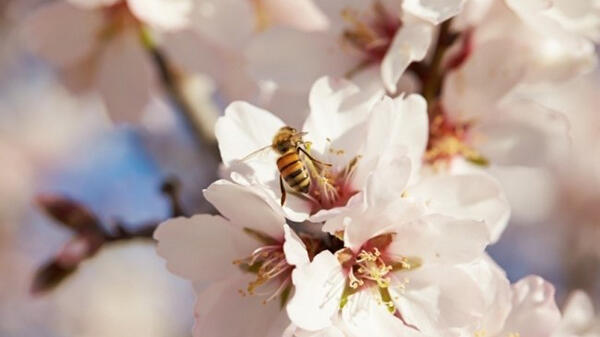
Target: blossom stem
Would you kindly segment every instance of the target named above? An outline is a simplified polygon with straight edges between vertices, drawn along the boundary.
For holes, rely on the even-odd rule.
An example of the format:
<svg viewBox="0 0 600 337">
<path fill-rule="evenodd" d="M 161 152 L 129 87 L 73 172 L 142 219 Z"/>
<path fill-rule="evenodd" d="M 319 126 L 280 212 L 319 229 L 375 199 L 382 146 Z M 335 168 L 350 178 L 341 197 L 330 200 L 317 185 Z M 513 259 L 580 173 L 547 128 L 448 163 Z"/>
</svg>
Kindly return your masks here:
<svg viewBox="0 0 600 337">
<path fill-rule="evenodd" d="M 140 36 L 143 44 L 149 54 L 158 73 L 160 81 L 171 102 L 180 114 L 194 136 L 198 144 L 200 150 L 209 152 L 215 158 L 220 162 L 220 156 L 216 140 L 213 134 L 209 132 L 210 128 L 203 125 L 200 117 L 203 113 L 198 106 L 191 103 L 184 93 L 183 86 L 183 76 L 174 69 L 165 53 L 157 46 L 147 29 L 140 27 Z"/>
<path fill-rule="evenodd" d="M 427 67 L 426 71 L 420 69 L 423 76 L 423 88 L 422 93 L 428 104 L 431 107 L 438 97 L 439 97 L 443 81 L 443 73 L 442 65 L 445 53 L 455 40 L 457 34 L 453 34 L 450 30 L 451 20 L 447 20 L 440 25 L 438 36 L 431 61 Z"/>
</svg>

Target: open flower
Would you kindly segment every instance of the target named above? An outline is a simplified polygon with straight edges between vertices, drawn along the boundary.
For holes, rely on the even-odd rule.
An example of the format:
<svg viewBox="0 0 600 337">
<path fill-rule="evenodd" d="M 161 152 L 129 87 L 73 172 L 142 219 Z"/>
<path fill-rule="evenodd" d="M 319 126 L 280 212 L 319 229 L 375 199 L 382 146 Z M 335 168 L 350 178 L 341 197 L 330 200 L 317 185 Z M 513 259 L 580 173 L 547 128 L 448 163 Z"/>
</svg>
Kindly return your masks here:
<svg viewBox="0 0 600 337">
<path fill-rule="evenodd" d="M 506 224 L 509 210 L 500 188 L 494 180 L 481 173 L 445 174 L 437 176 L 420 175 L 420 168 L 427 141 L 427 108 L 424 99 L 417 95 L 402 96 L 395 99 L 363 96 L 361 91 L 350 82 L 323 77 L 312 87 L 310 101 L 311 112 L 300 132 L 305 132 L 304 141 L 309 143 L 311 157 L 330 165 L 309 174 L 311 181 L 306 193 L 288 192 L 283 208 L 288 218 L 295 221 L 309 220 L 315 222 L 344 216 L 350 209 L 366 207 L 368 193 L 372 200 L 393 200 L 401 197 L 408 198 L 425 206 L 428 212 L 484 221 L 489 227 L 491 237 L 496 240 Z M 232 180 L 242 184 L 256 186 L 264 190 L 274 205 L 281 201 L 280 173 L 276 163 L 279 155 L 272 150 L 265 155 L 247 158 L 248 154 L 271 144 L 274 136 L 284 125 L 281 120 L 265 111 L 244 103 L 233 103 L 217 123 L 216 132 L 224 164 Z M 333 234 L 343 229 L 343 220 L 328 224 L 326 230 Z M 373 188 L 367 192 L 366 186 L 371 180 Z M 309 157 L 302 159 L 308 165 L 312 165 Z"/>
<path fill-rule="evenodd" d="M 184 28 L 188 23 L 187 18 L 192 8 L 192 2 L 188 0 L 167 1 L 163 0 L 113 0 L 107 1 L 62 0 L 43 5 L 28 18 L 25 27 L 25 36 L 31 49 L 59 69 L 65 84 L 77 92 L 96 88 L 101 95 L 111 116 L 118 121 L 136 121 L 149 101 L 153 86 L 154 71 L 151 61 L 143 46 L 141 32 L 142 26 L 149 26 L 161 31 L 170 31 Z"/>
<path fill-rule="evenodd" d="M 285 223 L 285 219 L 279 210 L 270 207 L 258 193 L 249 188 L 223 181 L 216 181 L 205 192 L 205 196 L 220 212 L 222 216 L 203 214 L 188 218 L 176 218 L 161 224 L 155 233 L 155 238 L 159 241 L 158 253 L 166 259 L 168 268 L 173 272 L 194 282 L 197 290 L 196 321 L 194 336 L 214 336 L 231 337 L 242 336 L 280 336 L 289 322 L 281 308 L 286 302 L 292 288 L 291 273 L 295 267 L 309 262 L 309 256 L 304 243 Z"/>
<path fill-rule="evenodd" d="M 292 278 L 297 291 L 287 307 L 288 315 L 297 329 L 308 331 L 319 331 L 333 328 L 347 332 L 346 336 L 367 336 L 373 331 L 378 331 L 377 336 L 393 336 L 404 333 L 412 334 L 437 335 L 444 331 L 461 328 L 480 318 L 484 308 L 488 308 L 490 288 L 498 282 L 507 282 L 503 274 L 490 272 L 495 276 L 482 280 L 483 270 L 491 267 L 483 267 L 480 263 L 488 263 L 483 252 L 489 240 L 487 228 L 483 222 L 465 220 L 439 215 L 428 215 L 421 206 L 403 199 L 372 206 L 348 218 L 348 223 L 343 235 L 345 247 L 335 252 L 325 251 L 315 256 L 311 263 L 295 268 Z"/>
</svg>

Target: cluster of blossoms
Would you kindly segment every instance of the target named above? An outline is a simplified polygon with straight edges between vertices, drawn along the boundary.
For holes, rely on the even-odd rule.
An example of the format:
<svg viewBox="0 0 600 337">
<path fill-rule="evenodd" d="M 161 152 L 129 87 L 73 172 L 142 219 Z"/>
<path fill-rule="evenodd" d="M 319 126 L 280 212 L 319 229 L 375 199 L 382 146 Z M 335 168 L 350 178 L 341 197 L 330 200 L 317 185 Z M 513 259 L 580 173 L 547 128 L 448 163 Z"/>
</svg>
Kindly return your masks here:
<svg viewBox="0 0 600 337">
<path fill-rule="evenodd" d="M 209 186 L 203 194 L 221 215 L 204 214 L 167 220 L 157 228 L 158 251 L 173 272 L 192 281 L 197 292 L 195 336 L 419 336 L 534 337 L 599 336 L 600 326 L 584 293 L 574 293 L 562 313 L 555 305 L 553 286 L 538 276 L 529 276 L 511 285 L 503 270 L 486 254 L 486 247 L 499 239 L 509 220 L 512 194 L 503 180 L 514 167 L 532 169 L 560 162 L 568 143 L 568 126 L 561 114 L 536 101 L 533 93 L 589 72 L 597 62 L 594 42 L 600 39 L 600 6 L 592 0 L 302 0 L 202 1 L 128 0 L 94 1 L 72 0 L 53 5 L 79 13 L 85 7 L 100 11 L 101 15 L 84 19 L 95 26 L 78 31 L 76 52 L 56 49 L 52 57 L 67 67 L 103 61 L 92 70 L 109 67 L 115 36 L 141 24 L 169 32 L 193 28 L 218 55 L 220 65 L 243 65 L 244 74 L 236 74 L 235 88 L 231 88 L 231 70 L 213 75 L 227 91 L 254 103 L 236 101 L 230 104 L 214 126 L 222 161 L 222 178 Z M 126 81 L 115 86 L 96 74 L 105 96 L 130 86 Z M 232 13 L 238 28 L 222 13 Z M 103 46 L 88 43 L 88 35 Z M 33 22 L 50 12 L 48 7 Z M 188 18 L 197 14 L 199 24 Z"/>
</svg>

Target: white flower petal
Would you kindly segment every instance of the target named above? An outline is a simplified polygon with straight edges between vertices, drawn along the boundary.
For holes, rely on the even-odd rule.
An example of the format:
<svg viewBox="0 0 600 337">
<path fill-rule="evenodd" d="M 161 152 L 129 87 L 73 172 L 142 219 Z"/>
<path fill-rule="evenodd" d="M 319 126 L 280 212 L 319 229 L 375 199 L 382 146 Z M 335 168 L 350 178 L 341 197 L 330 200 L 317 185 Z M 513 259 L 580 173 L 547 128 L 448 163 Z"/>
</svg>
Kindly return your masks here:
<svg viewBox="0 0 600 337">
<path fill-rule="evenodd" d="M 578 290 L 570 293 L 563 310 L 563 315 L 557 335 L 560 336 L 569 336 L 580 335 L 594 323 L 595 318 L 594 307 L 591 298 L 584 291 Z"/>
<path fill-rule="evenodd" d="M 289 324 L 289 320 L 276 301 L 265 304 L 261 302 L 265 299 L 259 296 L 243 296 L 238 293 L 238 289 L 246 288 L 248 281 L 248 277 L 238 274 L 222 282 L 215 283 L 198 294 L 195 315 L 196 320 L 193 333 L 193 337 L 237 337 L 241 336 L 256 337 L 278 337 L 282 335 L 285 329 Z"/>
<path fill-rule="evenodd" d="M 444 80 L 442 99 L 444 109 L 453 120 L 464 122 L 472 121 L 485 115 L 524 78 L 528 66 L 522 61 L 523 57 L 527 52 L 526 47 L 508 38 L 501 38 L 484 42 L 478 45 L 462 67 L 449 73 Z M 510 56 L 506 54 L 506 49 L 511 50 Z"/>
<path fill-rule="evenodd" d="M 289 227 L 286 223 L 284 226 L 285 236 L 285 240 L 283 248 L 288 264 L 298 266 L 306 264 L 310 262 L 307 251 L 305 245 L 295 232 Z"/>
<path fill-rule="evenodd" d="M 489 241 L 489 234 L 485 225 L 481 222 L 463 219 L 459 220 L 439 215 L 429 215 L 396 226 L 392 228 L 396 234 L 388 249 L 391 254 L 402 256 L 412 256 L 421 258 L 424 265 L 435 264 L 450 264 L 470 262 L 482 256 L 485 248 Z"/>
<path fill-rule="evenodd" d="M 298 31 L 281 27 L 274 27 L 253 38 L 245 53 L 248 60 L 248 68 L 253 77 L 260 81 L 269 81 L 274 83 L 280 88 L 287 91 L 294 91 L 304 93 L 317 79 L 326 74 L 332 76 L 341 77 L 360 62 L 360 53 L 339 49 L 338 35 L 327 33 L 314 33 Z M 272 46 L 277 46 L 277 52 L 273 52 Z"/>
<path fill-rule="evenodd" d="M 230 220 L 232 224 L 239 226 L 240 229 L 247 228 L 259 231 L 277 240 L 283 240 L 285 219 L 280 208 L 276 209 L 272 207 L 265 201 L 266 197 L 261 195 L 257 190 L 247 186 L 240 185 L 224 180 L 219 180 L 210 185 L 204 192 L 205 198 L 225 217 Z"/>
<path fill-rule="evenodd" d="M 395 94 L 397 90 L 397 83 L 402 75 L 411 63 L 417 61 L 421 61 L 426 55 L 432 40 L 433 30 L 432 26 L 424 22 L 415 21 L 413 22 L 408 22 L 398 30 L 381 64 L 380 70 L 383 83 L 385 87 L 391 94 Z"/>
<path fill-rule="evenodd" d="M 138 18 L 143 21 L 158 28 L 168 30 L 173 30 L 185 28 L 189 23 L 189 16 L 193 8 L 194 4 L 191 0 L 127 0 L 127 4 L 132 13 Z"/>
<path fill-rule="evenodd" d="M 416 16 L 429 21 L 434 24 L 438 24 L 460 13 L 465 2 L 465 0 L 405 0 L 403 3 L 403 9 Z"/>
<path fill-rule="evenodd" d="M 437 213 L 458 218 L 482 221 L 488 226 L 489 236 L 493 242 L 497 240 L 504 229 L 510 215 L 510 208 L 501 188 L 497 182 L 488 175 L 474 173 L 476 174 L 437 175 L 422 179 L 417 185 L 410 187 L 407 191 L 407 196 L 423 202 L 430 213 Z"/>
<path fill-rule="evenodd" d="M 380 96 L 370 97 L 365 97 L 357 86 L 351 82 L 340 78 L 322 77 L 314 83 L 311 89 L 309 98 L 310 108 L 310 114 L 304 124 L 303 131 L 308 132 L 306 139 L 312 142 L 312 148 L 323 156 L 321 159 L 336 166 L 345 166 L 351 158 L 358 154 L 358 149 L 364 141 L 365 130 L 360 126 L 369 116 L 369 107 Z M 328 148 L 345 151 L 343 154 L 330 154 Z"/>
<path fill-rule="evenodd" d="M 410 95 L 406 97 L 400 97 L 393 99 L 385 98 L 375 106 L 369 119 L 365 155 L 382 153 L 385 149 L 398 153 L 403 147 L 411 160 L 411 179 L 415 179 L 420 169 L 422 161 L 422 157 L 426 147 L 429 135 L 428 130 L 427 104 L 421 95 Z"/>
<path fill-rule="evenodd" d="M 540 337 L 551 336 L 560 322 L 561 314 L 557 307 L 554 299 L 555 291 L 553 286 L 538 276 L 529 276 L 513 284 L 513 308 L 506 322 L 503 333 L 499 335 L 505 335 L 512 332 L 517 332 L 524 336 L 538 336 Z"/>
<path fill-rule="evenodd" d="M 518 100 L 510 100 L 497 110 L 492 110 L 490 115 L 479 123 L 472 131 L 474 136 L 474 146 L 492 163 L 500 165 L 538 166 L 547 166 L 553 163 L 564 162 L 570 146 L 569 124 L 565 116 L 557 112 L 530 101 Z M 476 139 L 478 134 L 482 135 L 481 140 Z"/>
<path fill-rule="evenodd" d="M 330 251 L 323 251 L 314 257 L 313 261 L 309 264 L 301 266 L 297 266 L 292 275 L 293 282 L 295 286 L 295 293 L 293 297 L 287 305 L 287 313 L 293 323 L 299 327 L 306 330 L 313 331 L 325 328 L 332 324 L 332 317 L 339 309 L 339 303 L 345 282 L 345 278 L 342 273 L 342 269 L 336 257 Z"/>
<path fill-rule="evenodd" d="M 226 108 L 224 117 L 219 118 L 215 127 L 215 133 L 218 140 L 222 159 L 224 164 L 228 166 L 235 160 L 240 160 L 257 150 L 271 145 L 273 138 L 277 132 L 284 124 L 280 119 L 267 111 L 259 108 L 247 103 L 238 101 L 232 103 Z M 273 159 L 272 163 L 274 172 L 277 168 Z"/>
<path fill-rule="evenodd" d="M 158 242 L 157 253 L 166 259 L 168 269 L 174 273 L 192 281 L 214 281 L 222 279 L 235 272 L 237 267 L 232 265 L 232 261 L 241 257 L 235 244 L 232 238 L 235 234 L 227 220 L 222 217 L 202 214 L 189 218 L 177 218 L 169 220 L 161 224 L 153 235 Z M 249 249 L 248 254 L 252 251 Z"/>
</svg>

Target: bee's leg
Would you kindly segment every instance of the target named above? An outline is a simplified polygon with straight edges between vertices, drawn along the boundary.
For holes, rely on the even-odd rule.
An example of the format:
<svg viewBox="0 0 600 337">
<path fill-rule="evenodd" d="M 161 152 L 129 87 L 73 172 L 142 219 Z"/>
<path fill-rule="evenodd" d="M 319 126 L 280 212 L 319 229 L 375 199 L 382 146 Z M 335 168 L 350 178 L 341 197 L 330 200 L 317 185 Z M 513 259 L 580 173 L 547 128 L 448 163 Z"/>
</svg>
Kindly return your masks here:
<svg viewBox="0 0 600 337">
<path fill-rule="evenodd" d="M 286 190 L 284 184 L 283 179 L 280 174 L 279 178 L 281 193 L 281 206 L 283 206 L 285 202 L 286 198 Z"/>
<path fill-rule="evenodd" d="M 332 166 L 331 164 L 320 161 L 311 156 L 304 148 L 300 146 L 300 147 L 297 148 L 312 161 L 319 165 L 327 167 L 331 167 Z"/>
</svg>

